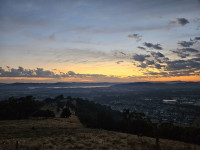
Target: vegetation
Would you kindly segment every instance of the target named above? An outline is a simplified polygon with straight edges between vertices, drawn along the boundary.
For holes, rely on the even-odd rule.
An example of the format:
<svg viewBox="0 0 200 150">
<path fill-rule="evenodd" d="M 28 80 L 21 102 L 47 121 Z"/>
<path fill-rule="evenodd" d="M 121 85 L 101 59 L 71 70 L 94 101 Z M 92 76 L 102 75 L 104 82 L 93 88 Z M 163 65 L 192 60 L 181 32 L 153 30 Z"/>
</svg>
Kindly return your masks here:
<svg viewBox="0 0 200 150">
<path fill-rule="evenodd" d="M 55 117 L 55 113 L 53 111 L 46 109 L 48 110 L 39 110 L 33 114 L 33 117 Z"/>
<path fill-rule="evenodd" d="M 158 137 L 159 137 L 187 142 L 195 143 L 196 144 L 200 144 L 200 128 L 190 127 L 178 126 L 171 123 L 163 123 L 161 122 L 156 124 L 151 122 L 148 118 L 146 118 L 144 114 L 140 113 L 133 112 L 129 112 L 129 110 L 124 110 L 123 113 L 118 112 L 113 110 L 108 107 L 100 105 L 90 101 L 80 99 L 76 99 L 76 114 L 79 118 L 81 122 L 81 123 L 87 127 L 94 128 L 99 128 L 109 130 L 124 132 L 133 134 L 142 135 L 153 137 L 157 139 L 157 141 L 159 141 Z M 67 104 L 72 105 L 69 100 Z"/>
<path fill-rule="evenodd" d="M 90 101 L 77 98 L 73 98 L 69 97 L 65 98 L 61 95 L 53 99 L 49 98 L 41 102 L 34 99 L 34 97 L 30 96 L 18 98 L 11 97 L 8 100 L 0 101 L 0 120 L 26 119 L 30 117 L 55 117 L 54 111 L 46 109 L 42 111 L 41 107 L 45 105 L 54 106 L 55 103 L 55 112 L 60 113 L 58 110 L 62 110 L 59 117 L 66 118 L 72 115 L 70 111 L 76 112 L 74 113 L 79 119 L 82 124 L 86 127 L 91 128 L 96 128 L 122 132 L 152 137 L 156 138 L 157 143 L 159 143 L 159 138 L 165 138 L 174 140 L 178 140 L 191 143 L 200 144 L 200 128 L 180 126 L 175 125 L 171 123 L 161 122 L 156 124 L 152 123 L 150 119 L 146 118 L 144 114 L 141 113 L 131 112 L 128 110 L 124 110 L 122 113 L 117 111 L 112 110 L 110 107 L 100 105 Z"/>
<path fill-rule="evenodd" d="M 42 103 L 38 101 L 36 101 L 34 97 L 30 96 L 28 96 L 19 98 L 10 97 L 8 100 L 0 101 L 0 120 L 4 120 L 19 119 L 26 119 L 33 115 L 35 112 L 39 110 L 42 105 Z"/>
<path fill-rule="evenodd" d="M 68 108 L 64 108 L 60 116 L 60 117 L 65 118 L 67 118 L 71 116 L 71 113 L 69 109 Z"/>
</svg>

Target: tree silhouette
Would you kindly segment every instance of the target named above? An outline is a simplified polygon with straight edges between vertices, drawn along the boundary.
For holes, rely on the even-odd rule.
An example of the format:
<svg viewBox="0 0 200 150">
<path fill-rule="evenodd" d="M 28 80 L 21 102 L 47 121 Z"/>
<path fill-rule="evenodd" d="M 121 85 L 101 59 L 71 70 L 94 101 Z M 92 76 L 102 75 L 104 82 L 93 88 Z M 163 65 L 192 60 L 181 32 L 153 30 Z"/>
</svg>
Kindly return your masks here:
<svg viewBox="0 0 200 150">
<path fill-rule="evenodd" d="M 60 116 L 60 117 L 65 118 L 67 118 L 71 116 L 71 113 L 69 109 L 68 108 L 64 108 Z"/>
</svg>

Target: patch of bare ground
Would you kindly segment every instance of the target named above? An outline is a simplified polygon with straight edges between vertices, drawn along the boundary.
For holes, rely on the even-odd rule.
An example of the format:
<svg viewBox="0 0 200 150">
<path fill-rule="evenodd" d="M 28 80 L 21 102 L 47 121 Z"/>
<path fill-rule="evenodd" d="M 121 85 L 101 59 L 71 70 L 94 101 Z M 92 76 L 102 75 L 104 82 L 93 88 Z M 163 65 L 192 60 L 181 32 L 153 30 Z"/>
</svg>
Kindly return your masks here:
<svg viewBox="0 0 200 150">
<path fill-rule="evenodd" d="M 45 119 L 43 118 L 24 120 L 0 121 L 0 150 L 77 150 L 75 149 L 91 150 L 95 149 L 100 150 L 200 150 L 200 147 L 195 145 L 181 142 L 162 139 L 160 139 L 160 145 L 159 147 L 155 145 L 155 139 L 147 137 L 137 137 L 139 136 L 124 133 L 109 131 L 98 129 L 92 129 L 83 127 L 76 116 L 73 116 L 69 118 L 57 118 Z"/>
</svg>

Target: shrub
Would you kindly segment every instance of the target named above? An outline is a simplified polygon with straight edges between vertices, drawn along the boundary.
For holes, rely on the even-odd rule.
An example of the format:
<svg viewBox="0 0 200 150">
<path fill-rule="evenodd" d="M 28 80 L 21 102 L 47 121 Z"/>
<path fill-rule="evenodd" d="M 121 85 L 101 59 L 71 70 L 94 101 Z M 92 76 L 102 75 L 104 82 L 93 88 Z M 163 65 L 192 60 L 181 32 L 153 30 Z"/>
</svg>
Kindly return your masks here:
<svg viewBox="0 0 200 150">
<path fill-rule="evenodd" d="M 69 109 L 68 108 L 64 108 L 62 111 L 62 112 L 60 116 L 61 117 L 63 118 L 67 118 L 71 116 L 71 113 Z"/>
<path fill-rule="evenodd" d="M 53 111 L 49 110 L 40 110 L 36 112 L 33 114 L 33 117 L 55 117 L 55 115 Z"/>
</svg>

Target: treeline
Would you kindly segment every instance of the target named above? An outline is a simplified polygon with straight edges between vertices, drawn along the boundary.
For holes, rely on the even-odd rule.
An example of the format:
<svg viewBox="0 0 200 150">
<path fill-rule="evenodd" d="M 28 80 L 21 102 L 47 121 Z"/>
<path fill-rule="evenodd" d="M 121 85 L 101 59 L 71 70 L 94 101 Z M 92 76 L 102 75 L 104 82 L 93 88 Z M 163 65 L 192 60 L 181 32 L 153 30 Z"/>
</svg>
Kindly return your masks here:
<svg viewBox="0 0 200 150">
<path fill-rule="evenodd" d="M 11 97 L 7 100 L 0 101 L 0 120 L 4 120 L 19 119 L 26 119 L 33 115 L 34 115 L 34 113 L 38 111 L 42 105 L 42 102 L 36 101 L 34 97 L 32 96 L 28 96 L 24 97 L 18 98 Z"/>
<path fill-rule="evenodd" d="M 59 102 L 64 97 L 61 95 L 51 99 L 50 98 L 43 100 L 45 101 L 38 101 L 32 96 L 21 97 L 19 98 L 11 97 L 7 100 L 4 100 L 0 101 L 0 120 L 12 120 L 27 119 L 31 117 L 55 117 L 55 112 L 51 110 L 47 109 L 42 109 L 43 106 L 50 103 L 57 102 L 58 107 L 60 105 L 64 106 L 63 104 Z M 71 113 L 68 108 L 65 108 L 61 107 L 61 110 L 58 111 L 63 111 L 60 113 L 60 117 L 64 117 L 62 118 L 68 117 L 72 114 Z"/>
<path fill-rule="evenodd" d="M 77 99 L 72 99 L 68 101 L 68 107 L 73 106 L 72 101 L 75 100 L 76 102 L 76 107 L 74 107 L 75 112 L 82 124 L 86 126 L 86 127 L 95 128 L 99 128 L 109 130 L 124 132 L 133 134 L 142 135 L 153 137 L 158 139 L 159 138 L 165 138 L 169 139 L 182 141 L 187 142 L 198 144 L 200 144 L 200 128 L 190 127 L 186 127 L 174 125 L 173 123 L 165 123 L 161 121 L 157 123 L 153 123 L 150 119 L 148 119 L 143 113 L 129 112 L 130 111 L 125 109 L 122 113 L 117 111 L 112 110 L 110 107 L 104 106 L 94 103 L 95 102 L 84 100 L 79 98 Z"/>
</svg>

